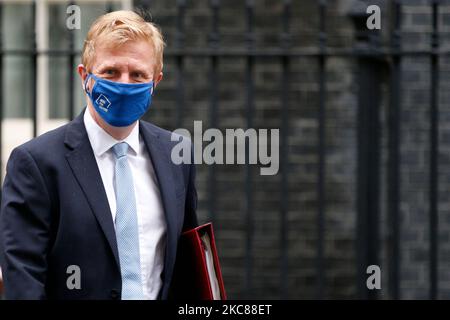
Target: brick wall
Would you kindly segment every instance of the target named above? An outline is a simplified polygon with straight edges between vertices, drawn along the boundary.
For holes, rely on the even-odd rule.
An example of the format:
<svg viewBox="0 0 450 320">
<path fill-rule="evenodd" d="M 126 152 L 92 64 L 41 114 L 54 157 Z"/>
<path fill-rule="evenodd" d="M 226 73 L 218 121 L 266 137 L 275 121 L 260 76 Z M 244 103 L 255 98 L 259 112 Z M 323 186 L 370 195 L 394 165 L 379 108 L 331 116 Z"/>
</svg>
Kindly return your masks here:
<svg viewBox="0 0 450 320">
<path fill-rule="evenodd" d="M 326 207 L 325 236 L 326 298 L 355 298 L 356 236 L 357 97 L 358 91 L 356 59 L 349 57 L 330 57 L 326 65 L 327 90 L 326 95 Z M 275 176 L 260 176 L 258 167 L 252 168 L 253 240 L 251 283 L 251 291 L 246 293 L 246 239 L 247 233 L 245 184 L 246 174 L 245 167 L 237 165 L 219 165 L 214 169 L 217 185 L 215 227 L 225 283 L 230 298 L 247 298 L 276 299 L 281 296 L 280 285 L 281 172 Z M 288 299 L 314 298 L 316 290 L 317 211 L 318 129 L 318 64 L 316 58 L 292 58 L 290 72 L 288 170 L 288 226 L 287 243 L 283 244 L 288 252 Z M 428 293 L 428 222 L 429 111 L 429 59 L 425 57 L 403 58 L 403 89 L 401 119 L 401 297 L 406 298 L 426 298 Z M 445 107 L 450 98 L 445 89 L 449 81 L 449 61 L 447 57 L 441 61 L 440 108 L 440 167 L 439 172 L 440 266 L 439 273 L 442 298 L 448 297 L 450 290 L 448 232 L 450 228 L 448 185 L 450 169 L 447 164 L 450 139 L 450 115 Z M 218 60 L 218 108 L 217 127 L 221 129 L 246 127 L 246 57 L 225 57 Z M 255 128 L 281 128 L 281 102 L 282 68 L 279 58 L 255 58 L 253 77 L 255 93 L 253 124 Z M 211 59 L 186 57 L 184 61 L 184 81 L 183 127 L 192 130 L 194 120 L 202 120 L 204 129 L 208 128 L 212 84 L 209 78 Z M 177 74 L 175 59 L 165 58 L 164 80 L 159 87 L 148 119 L 163 127 L 175 129 Z M 384 84 L 380 120 L 382 124 L 382 158 L 380 208 L 382 285 L 381 298 L 387 298 L 388 264 L 387 255 L 389 230 L 386 208 L 386 166 L 388 87 Z M 261 49 L 279 46 L 280 41 L 282 1 L 255 1 L 255 46 Z M 405 47 L 428 47 L 431 19 L 428 1 L 407 1 L 402 15 Z M 293 1 L 291 30 L 293 48 L 315 47 L 317 43 L 318 14 L 317 1 Z M 229 0 L 220 5 L 220 47 L 245 48 L 245 1 Z M 207 48 L 212 18 L 209 1 L 187 1 L 185 43 L 188 48 Z M 346 13 L 352 9 L 350 1 L 329 1 L 326 20 L 329 45 L 333 47 L 351 47 L 354 37 L 353 25 Z M 154 1 L 149 6 L 155 22 L 161 26 L 170 50 L 175 47 L 176 4 L 174 0 Z M 198 165 L 199 218 L 201 222 L 209 221 L 208 200 L 211 194 L 208 182 L 210 168 L 206 165 Z M 444 3 L 441 13 L 443 40 L 448 39 L 450 3 Z M 382 6 L 382 27 L 385 39 L 389 13 L 387 6 Z"/>
</svg>

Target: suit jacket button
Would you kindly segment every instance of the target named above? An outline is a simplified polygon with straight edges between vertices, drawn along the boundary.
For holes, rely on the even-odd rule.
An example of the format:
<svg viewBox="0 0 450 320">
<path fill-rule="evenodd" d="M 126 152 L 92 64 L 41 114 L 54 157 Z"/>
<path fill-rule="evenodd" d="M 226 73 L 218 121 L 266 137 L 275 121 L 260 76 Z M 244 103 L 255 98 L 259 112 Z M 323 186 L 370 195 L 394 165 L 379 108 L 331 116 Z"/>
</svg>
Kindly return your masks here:
<svg viewBox="0 0 450 320">
<path fill-rule="evenodd" d="M 119 299 L 119 294 L 118 290 L 114 289 L 112 289 L 110 293 L 111 298 L 115 300 Z"/>
</svg>

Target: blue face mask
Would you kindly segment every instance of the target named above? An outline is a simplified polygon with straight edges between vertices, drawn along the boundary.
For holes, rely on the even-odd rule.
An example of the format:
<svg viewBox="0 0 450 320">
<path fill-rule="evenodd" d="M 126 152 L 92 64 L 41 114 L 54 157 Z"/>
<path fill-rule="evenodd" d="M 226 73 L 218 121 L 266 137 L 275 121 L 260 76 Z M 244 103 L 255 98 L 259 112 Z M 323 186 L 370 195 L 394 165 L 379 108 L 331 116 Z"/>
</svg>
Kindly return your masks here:
<svg viewBox="0 0 450 320">
<path fill-rule="evenodd" d="M 102 119 L 112 126 L 121 127 L 128 126 L 141 118 L 151 105 L 152 96 L 154 87 L 154 82 L 142 83 L 120 83 L 103 79 L 89 73 L 85 81 L 85 90 L 89 97 L 95 109 Z M 92 88 L 91 92 L 88 91 L 87 85 L 88 81 L 91 77 L 96 81 Z"/>
</svg>

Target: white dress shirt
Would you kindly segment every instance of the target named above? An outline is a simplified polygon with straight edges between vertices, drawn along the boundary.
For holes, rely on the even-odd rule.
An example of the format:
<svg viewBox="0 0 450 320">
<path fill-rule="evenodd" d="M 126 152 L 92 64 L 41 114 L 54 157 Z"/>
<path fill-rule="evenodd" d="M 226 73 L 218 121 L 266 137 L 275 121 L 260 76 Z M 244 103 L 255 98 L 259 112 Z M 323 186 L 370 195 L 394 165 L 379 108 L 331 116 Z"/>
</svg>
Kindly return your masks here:
<svg viewBox="0 0 450 320">
<path fill-rule="evenodd" d="M 129 145 L 127 156 L 133 177 L 137 212 L 142 286 L 145 299 L 157 299 L 162 283 L 161 275 L 164 266 L 166 225 L 160 192 L 151 160 L 142 138 L 139 134 L 139 123 L 137 123 L 130 134 L 123 141 Z M 87 107 L 84 116 L 84 122 L 101 176 L 111 211 L 113 221 L 115 221 L 116 209 L 116 202 L 114 180 L 115 158 L 111 149 L 118 141 L 111 136 L 98 125 L 92 117 Z"/>
</svg>

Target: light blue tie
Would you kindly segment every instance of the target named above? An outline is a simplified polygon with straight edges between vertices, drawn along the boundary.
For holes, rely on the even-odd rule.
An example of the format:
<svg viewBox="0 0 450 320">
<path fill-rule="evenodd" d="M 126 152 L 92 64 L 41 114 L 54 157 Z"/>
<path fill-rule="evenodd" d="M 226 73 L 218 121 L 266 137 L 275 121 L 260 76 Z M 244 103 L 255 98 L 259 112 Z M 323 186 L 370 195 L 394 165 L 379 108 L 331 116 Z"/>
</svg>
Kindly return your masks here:
<svg viewBox="0 0 450 320">
<path fill-rule="evenodd" d="M 112 149 L 116 158 L 115 171 L 116 205 L 117 205 L 115 221 L 117 242 L 121 269 L 122 281 L 122 300 L 143 299 L 142 285 L 141 280 L 138 229 L 136 205 L 132 173 L 127 158 L 128 143 L 121 142 L 114 145 Z"/>
</svg>

